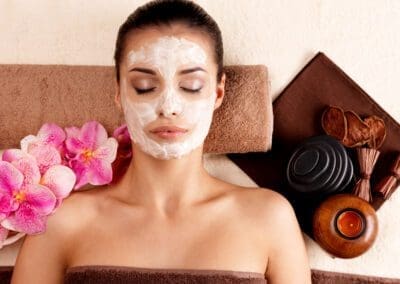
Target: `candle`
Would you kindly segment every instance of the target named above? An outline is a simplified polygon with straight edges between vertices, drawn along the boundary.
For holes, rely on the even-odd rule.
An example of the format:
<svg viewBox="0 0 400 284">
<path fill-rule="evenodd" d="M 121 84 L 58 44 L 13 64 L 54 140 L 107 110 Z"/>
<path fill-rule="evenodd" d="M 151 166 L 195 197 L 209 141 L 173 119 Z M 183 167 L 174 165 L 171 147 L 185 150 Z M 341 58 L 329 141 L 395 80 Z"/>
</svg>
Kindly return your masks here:
<svg viewBox="0 0 400 284">
<path fill-rule="evenodd" d="M 338 231 L 344 236 L 348 238 L 355 238 L 359 237 L 362 233 L 364 228 L 364 220 L 362 216 L 357 212 L 353 210 L 349 209 L 347 209 L 341 213 L 340 214 L 337 219 L 336 224 Z"/>
</svg>

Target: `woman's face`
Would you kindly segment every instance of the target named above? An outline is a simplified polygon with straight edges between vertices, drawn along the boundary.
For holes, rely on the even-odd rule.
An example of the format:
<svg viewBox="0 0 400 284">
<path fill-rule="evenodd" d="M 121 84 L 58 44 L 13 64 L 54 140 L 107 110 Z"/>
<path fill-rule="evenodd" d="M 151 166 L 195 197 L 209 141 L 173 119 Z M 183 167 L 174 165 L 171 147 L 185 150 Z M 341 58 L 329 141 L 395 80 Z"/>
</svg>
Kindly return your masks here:
<svg viewBox="0 0 400 284">
<path fill-rule="evenodd" d="M 175 24 L 169 27 L 148 28 L 129 34 L 126 41 L 124 54 L 120 66 L 120 82 L 116 98 L 117 102 L 123 111 L 132 141 L 140 147 L 142 151 L 161 159 L 179 158 L 201 145 L 207 136 L 211 123 L 214 110 L 221 104 L 224 92 L 224 84 L 225 78 L 218 84 L 216 80 L 217 66 L 214 60 L 212 47 L 209 38 L 200 32 L 196 32 L 182 25 Z"/>
</svg>

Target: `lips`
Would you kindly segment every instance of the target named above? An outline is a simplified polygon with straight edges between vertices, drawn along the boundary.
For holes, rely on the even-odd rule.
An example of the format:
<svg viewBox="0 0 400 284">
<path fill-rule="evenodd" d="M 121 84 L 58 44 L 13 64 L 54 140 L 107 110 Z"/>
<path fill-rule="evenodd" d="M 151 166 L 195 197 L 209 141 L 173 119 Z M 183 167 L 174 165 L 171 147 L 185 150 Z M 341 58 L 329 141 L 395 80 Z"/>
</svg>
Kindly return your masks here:
<svg viewBox="0 0 400 284">
<path fill-rule="evenodd" d="M 187 129 L 181 128 L 174 126 L 160 126 L 162 127 L 158 127 L 151 130 L 150 132 L 156 133 L 157 132 L 187 132 Z"/>
<path fill-rule="evenodd" d="M 189 130 L 175 126 L 162 126 L 153 129 L 149 131 L 161 138 L 165 139 L 176 138 L 182 136 Z"/>
</svg>

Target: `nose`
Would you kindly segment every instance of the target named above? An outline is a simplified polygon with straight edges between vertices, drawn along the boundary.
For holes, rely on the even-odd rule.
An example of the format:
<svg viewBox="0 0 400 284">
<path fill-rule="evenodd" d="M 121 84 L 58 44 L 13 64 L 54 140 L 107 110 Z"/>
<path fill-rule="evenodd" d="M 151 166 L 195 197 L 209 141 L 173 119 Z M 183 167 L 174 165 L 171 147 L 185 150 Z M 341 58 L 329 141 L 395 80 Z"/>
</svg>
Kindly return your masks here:
<svg viewBox="0 0 400 284">
<path fill-rule="evenodd" d="M 166 93 L 163 97 L 159 105 L 158 112 L 158 114 L 166 117 L 175 116 L 179 115 L 182 111 L 183 107 L 182 97 L 181 99 L 178 94 L 176 94 L 173 92 L 166 92 Z"/>
</svg>

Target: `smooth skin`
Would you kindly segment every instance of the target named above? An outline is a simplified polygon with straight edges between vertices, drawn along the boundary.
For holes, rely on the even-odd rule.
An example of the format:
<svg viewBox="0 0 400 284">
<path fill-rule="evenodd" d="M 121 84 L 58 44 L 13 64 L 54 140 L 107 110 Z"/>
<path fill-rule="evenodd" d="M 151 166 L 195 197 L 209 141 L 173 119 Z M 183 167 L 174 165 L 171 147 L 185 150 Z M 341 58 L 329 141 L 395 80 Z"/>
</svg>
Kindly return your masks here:
<svg viewBox="0 0 400 284">
<path fill-rule="evenodd" d="M 199 147 L 181 159 L 159 160 L 143 152 L 133 143 L 133 158 L 127 172 L 117 184 L 96 187 L 85 191 L 73 192 L 48 219 L 46 231 L 42 234 L 26 236 L 17 258 L 11 283 L 62 283 L 67 268 L 85 265 L 109 265 L 155 268 L 205 269 L 258 272 L 264 274 L 269 283 L 311 283 L 311 273 L 303 237 L 292 206 L 284 196 L 270 189 L 241 187 L 222 181 L 208 174 L 203 167 L 203 146 Z M 128 36 L 126 50 L 135 49 L 158 37 L 168 35 L 182 37 L 196 42 L 206 50 L 208 55 L 207 72 L 212 75 L 205 78 L 205 87 L 216 90 L 215 110 L 221 105 L 225 90 L 225 74 L 220 82 L 216 81 L 217 66 L 212 58 L 212 48 L 207 36 L 191 29 L 182 24 L 175 24 L 165 27 L 146 28 Z M 127 71 L 126 56 L 121 67 L 121 78 L 125 77 L 134 83 L 136 74 Z M 120 89 L 117 85 L 115 101 L 121 112 Z M 196 73 L 183 76 L 201 76 Z M 164 80 L 158 73 L 157 80 Z M 187 80 L 183 77 L 176 80 Z"/>
</svg>

